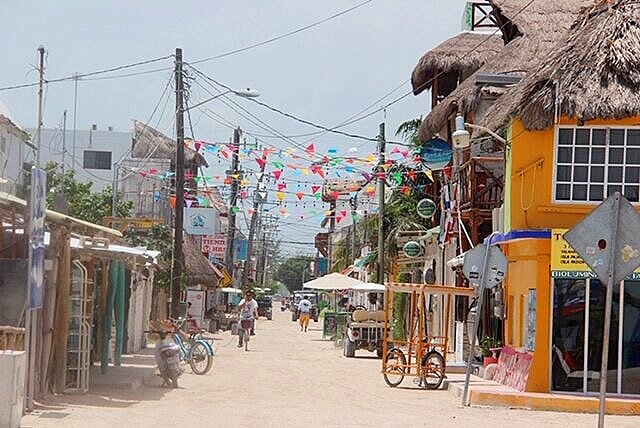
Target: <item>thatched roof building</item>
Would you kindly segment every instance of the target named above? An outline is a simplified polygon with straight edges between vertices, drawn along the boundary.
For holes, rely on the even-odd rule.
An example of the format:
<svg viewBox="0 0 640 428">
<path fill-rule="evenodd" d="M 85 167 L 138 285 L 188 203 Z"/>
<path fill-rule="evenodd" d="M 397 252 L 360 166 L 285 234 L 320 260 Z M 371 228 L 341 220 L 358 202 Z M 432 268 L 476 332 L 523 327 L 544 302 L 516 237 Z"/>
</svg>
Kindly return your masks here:
<svg viewBox="0 0 640 428">
<path fill-rule="evenodd" d="M 520 84 L 513 94 L 492 112 L 496 116 L 488 123 L 494 127 L 502 126 L 511 116 L 518 114 L 527 129 L 544 129 L 552 127 L 557 106 L 559 114 L 575 118 L 579 121 L 598 119 L 617 119 L 640 115 L 640 0 L 599 0 L 582 11 L 564 39 L 547 59 Z"/>
<path fill-rule="evenodd" d="M 164 159 L 169 159 L 174 160 L 176 152 L 176 140 L 170 138 L 159 131 L 139 121 L 134 120 L 134 135 L 132 143 L 132 157 L 137 158 Z M 194 163 L 198 166 L 208 166 L 204 156 L 189 147 L 185 147 L 185 162 L 190 163 Z"/>
<path fill-rule="evenodd" d="M 201 251 L 200 247 L 191 236 L 185 235 L 185 238 L 183 242 L 183 249 L 184 261 L 187 272 L 187 279 L 189 286 L 204 285 L 210 287 L 216 287 L 218 283 L 218 273 Z"/>
<path fill-rule="evenodd" d="M 428 140 L 445 127 L 450 116 L 458 111 L 465 113 L 476 110 L 484 94 L 492 89 L 476 84 L 476 75 L 484 73 L 524 76 L 547 58 L 555 46 L 566 34 L 582 7 L 591 4 L 593 0 L 549 0 L 533 2 L 527 8 L 520 0 L 490 0 L 494 9 L 494 13 L 502 31 L 503 40 L 507 43 L 500 52 L 492 57 L 470 77 L 464 82 L 426 116 L 420 128 L 419 136 L 422 141 Z M 482 122 L 484 117 L 489 117 L 493 107 L 486 112 L 474 118 L 475 123 Z M 499 98 L 496 105 L 509 96 L 510 89 L 504 97 Z"/>
<path fill-rule="evenodd" d="M 490 58 L 497 54 L 504 45 L 499 35 L 490 35 L 486 33 L 465 31 L 447 40 L 423 55 L 413 71 L 411 81 L 414 95 L 417 95 L 433 86 L 433 80 L 439 74 L 455 73 L 461 81 L 465 80 L 486 62 Z"/>
</svg>

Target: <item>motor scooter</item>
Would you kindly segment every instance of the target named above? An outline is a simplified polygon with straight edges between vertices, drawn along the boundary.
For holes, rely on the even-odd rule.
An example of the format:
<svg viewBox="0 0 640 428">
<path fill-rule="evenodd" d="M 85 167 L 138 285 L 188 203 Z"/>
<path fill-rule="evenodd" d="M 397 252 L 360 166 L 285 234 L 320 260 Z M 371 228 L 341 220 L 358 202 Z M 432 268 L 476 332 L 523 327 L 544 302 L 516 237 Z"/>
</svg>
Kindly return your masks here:
<svg viewBox="0 0 640 428">
<path fill-rule="evenodd" d="M 166 331 L 152 331 L 152 333 L 158 333 L 161 339 L 156 343 L 155 352 L 155 359 L 160 375 L 163 379 L 163 386 L 171 386 L 174 388 L 178 388 L 178 378 L 183 372 L 183 371 L 180 365 L 180 347 L 174 342 L 167 338 L 168 332 Z"/>
</svg>

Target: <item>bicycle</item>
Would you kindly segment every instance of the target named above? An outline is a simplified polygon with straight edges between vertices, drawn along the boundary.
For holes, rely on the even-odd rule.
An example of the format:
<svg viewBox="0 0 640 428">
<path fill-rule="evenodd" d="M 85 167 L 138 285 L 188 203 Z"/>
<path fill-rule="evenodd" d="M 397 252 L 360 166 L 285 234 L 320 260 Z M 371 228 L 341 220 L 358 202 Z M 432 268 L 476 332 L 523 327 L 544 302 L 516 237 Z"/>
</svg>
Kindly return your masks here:
<svg viewBox="0 0 640 428">
<path fill-rule="evenodd" d="M 253 326 L 254 320 L 250 319 L 246 320 L 240 320 L 240 328 L 239 333 L 242 334 L 241 342 L 245 343 L 244 344 L 245 351 L 248 351 L 248 344 L 250 339 L 251 331 L 251 330 Z"/>
<path fill-rule="evenodd" d="M 174 329 L 172 336 L 173 340 L 180 348 L 180 360 L 189 364 L 194 374 L 200 375 L 204 375 L 212 368 L 214 352 L 212 344 L 208 341 L 212 339 L 204 338 L 202 334 L 204 330 L 197 331 L 193 330 L 189 331 L 189 338 L 185 341 L 181 335 L 181 329 L 186 319 L 180 318 L 177 320 L 171 319 Z"/>
</svg>

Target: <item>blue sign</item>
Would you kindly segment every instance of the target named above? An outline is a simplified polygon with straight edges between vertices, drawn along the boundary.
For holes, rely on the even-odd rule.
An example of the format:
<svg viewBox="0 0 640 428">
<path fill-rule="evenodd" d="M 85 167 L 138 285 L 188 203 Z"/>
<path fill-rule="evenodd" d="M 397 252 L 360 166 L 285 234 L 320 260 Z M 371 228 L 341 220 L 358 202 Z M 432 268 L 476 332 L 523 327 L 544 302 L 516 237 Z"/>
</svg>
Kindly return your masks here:
<svg viewBox="0 0 640 428">
<path fill-rule="evenodd" d="M 236 239 L 235 241 L 234 239 L 234 248 L 235 260 L 238 261 L 245 261 L 247 260 L 248 250 L 248 241 L 246 240 L 240 240 Z"/>
<path fill-rule="evenodd" d="M 446 167 L 451 162 L 453 153 L 450 144 L 442 139 L 435 138 L 428 141 L 423 147 L 421 152 L 422 162 L 424 166 L 432 170 L 440 170 Z"/>
<path fill-rule="evenodd" d="M 46 171 L 33 167 L 31 177 L 31 189 L 29 205 L 29 213 L 30 217 L 29 230 L 29 252 L 28 256 L 29 262 L 28 276 L 29 296 L 29 308 L 34 309 L 42 307 L 43 301 L 44 255 L 45 257 L 44 230 L 44 225 L 46 210 Z"/>
</svg>

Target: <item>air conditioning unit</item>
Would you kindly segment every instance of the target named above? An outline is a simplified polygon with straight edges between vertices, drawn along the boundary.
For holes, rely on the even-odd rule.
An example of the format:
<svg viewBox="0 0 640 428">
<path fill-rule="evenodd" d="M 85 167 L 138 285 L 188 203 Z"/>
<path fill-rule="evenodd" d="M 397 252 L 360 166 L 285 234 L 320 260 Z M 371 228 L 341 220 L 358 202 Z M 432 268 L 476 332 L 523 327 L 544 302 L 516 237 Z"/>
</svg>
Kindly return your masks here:
<svg viewBox="0 0 640 428">
<path fill-rule="evenodd" d="M 492 226 L 493 232 L 497 232 L 502 233 L 504 232 L 504 205 L 502 205 L 498 208 L 494 208 L 492 211 Z"/>
</svg>

